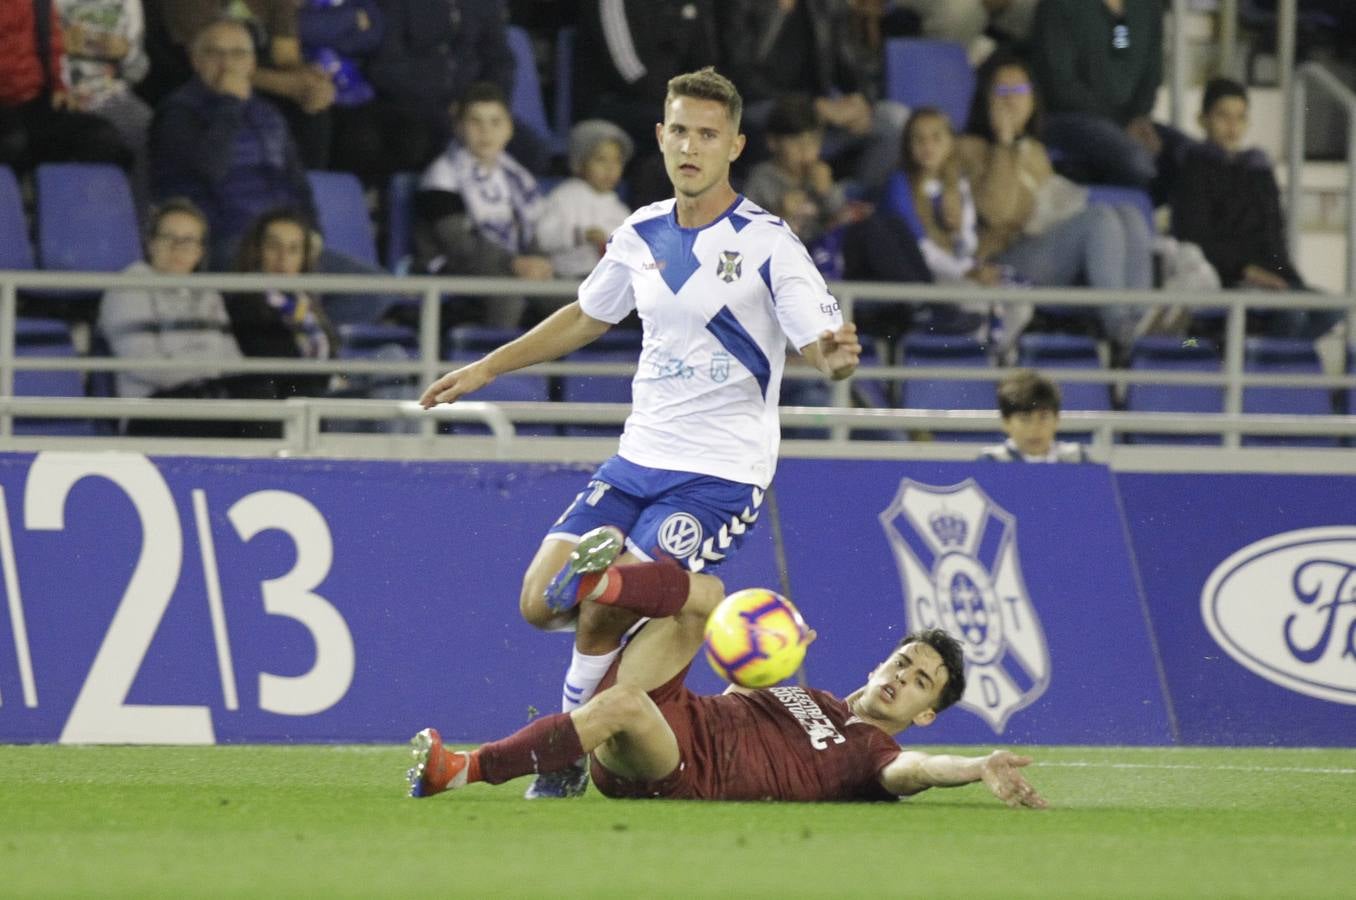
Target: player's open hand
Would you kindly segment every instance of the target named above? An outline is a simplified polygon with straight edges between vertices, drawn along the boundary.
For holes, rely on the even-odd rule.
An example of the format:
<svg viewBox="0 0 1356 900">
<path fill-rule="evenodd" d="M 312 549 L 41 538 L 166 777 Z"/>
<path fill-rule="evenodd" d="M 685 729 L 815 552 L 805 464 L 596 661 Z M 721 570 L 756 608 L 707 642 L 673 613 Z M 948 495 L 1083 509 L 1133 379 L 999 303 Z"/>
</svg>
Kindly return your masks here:
<svg viewBox="0 0 1356 900">
<path fill-rule="evenodd" d="M 843 323 L 837 330 L 826 330 L 819 336 L 818 345 L 823 358 L 834 378 L 845 377 L 853 371 L 858 364 L 862 348 L 857 335 L 855 323 Z"/>
<path fill-rule="evenodd" d="M 478 362 L 470 364 L 445 374 L 426 388 L 419 401 L 423 409 L 429 409 L 441 403 L 452 403 L 464 396 L 483 387 L 493 379 Z"/>
<path fill-rule="evenodd" d="M 1047 807 L 1047 802 L 1026 780 L 1019 770 L 1032 763 L 1032 758 L 1017 755 L 1005 750 L 992 752 L 982 763 L 981 776 L 984 783 L 996 797 L 1011 807 L 1025 807 L 1043 809 Z"/>
</svg>

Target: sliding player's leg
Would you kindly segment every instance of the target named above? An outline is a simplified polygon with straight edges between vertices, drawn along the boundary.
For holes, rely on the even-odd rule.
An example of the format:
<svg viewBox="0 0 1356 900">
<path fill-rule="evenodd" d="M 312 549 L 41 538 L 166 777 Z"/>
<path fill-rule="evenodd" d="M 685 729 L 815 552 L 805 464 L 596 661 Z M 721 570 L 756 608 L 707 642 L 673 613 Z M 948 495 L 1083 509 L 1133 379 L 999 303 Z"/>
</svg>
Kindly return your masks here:
<svg viewBox="0 0 1356 900">
<path fill-rule="evenodd" d="M 541 718 L 510 736 L 465 753 L 447 750 L 435 728 L 424 729 L 411 740 L 415 764 L 407 773 L 411 797 L 424 798 L 480 781 L 498 785 L 515 777 L 561 768 L 581 756 L 596 752 L 599 763 L 620 777 L 640 781 L 654 781 L 676 770 L 680 755 L 676 737 L 653 700 L 637 687 L 613 686 L 570 714 L 560 713 Z"/>
</svg>

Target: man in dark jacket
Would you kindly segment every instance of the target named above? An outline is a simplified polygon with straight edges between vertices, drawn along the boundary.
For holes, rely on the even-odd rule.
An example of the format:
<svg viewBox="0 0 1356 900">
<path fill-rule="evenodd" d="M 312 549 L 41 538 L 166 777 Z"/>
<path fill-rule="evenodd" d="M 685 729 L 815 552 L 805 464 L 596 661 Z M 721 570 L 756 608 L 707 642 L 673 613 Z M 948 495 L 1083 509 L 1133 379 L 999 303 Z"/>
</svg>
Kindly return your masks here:
<svg viewBox="0 0 1356 900">
<path fill-rule="evenodd" d="M 281 114 L 268 102 L 254 95 L 251 82 L 255 59 L 254 45 L 246 26 L 230 20 L 219 20 L 205 27 L 192 42 L 191 56 L 196 76 L 168 97 L 157 111 L 151 134 L 152 190 L 158 198 L 182 196 L 192 199 L 208 216 L 212 241 L 211 259 L 215 268 L 228 269 L 236 243 L 251 221 L 262 212 L 280 206 L 294 206 L 313 214 L 312 196 L 294 141 Z"/>
<path fill-rule="evenodd" d="M 1159 0 L 1043 0 L 1037 10 L 1030 43 L 1033 68 L 1045 107 L 1045 141 L 1061 153 L 1072 174 L 1084 179 L 1150 189 L 1156 202 L 1167 201 L 1174 179 L 1173 164 L 1185 143 L 1180 133 L 1151 121 L 1150 116 L 1163 75 L 1163 12 Z"/>
<path fill-rule="evenodd" d="M 864 44 L 864 34 L 849 0 L 722 0 L 717 9 L 722 53 L 732 79 L 746 96 L 745 121 L 755 143 L 777 97 L 790 93 L 803 93 L 814 97 L 816 111 L 825 126 L 823 154 L 841 171 L 840 159 L 855 158 L 851 175 L 868 189 L 879 189 L 898 163 L 900 140 L 908 111 L 900 104 L 879 99 L 879 49 L 873 51 Z"/>
</svg>

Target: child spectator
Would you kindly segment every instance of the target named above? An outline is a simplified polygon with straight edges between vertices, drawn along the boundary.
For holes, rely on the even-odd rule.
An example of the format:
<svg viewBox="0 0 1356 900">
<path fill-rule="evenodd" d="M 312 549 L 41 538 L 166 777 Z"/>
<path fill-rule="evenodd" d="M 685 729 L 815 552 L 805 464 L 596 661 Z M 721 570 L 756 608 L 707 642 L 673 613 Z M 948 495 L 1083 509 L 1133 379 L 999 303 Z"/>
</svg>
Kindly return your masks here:
<svg viewBox="0 0 1356 900">
<path fill-rule="evenodd" d="M 536 229 L 544 206 L 535 178 L 505 151 L 514 131 L 507 100 L 498 86 L 487 82 L 473 85 L 461 102 L 456 118 L 458 139 L 425 171 L 415 203 L 416 217 L 414 236 L 417 265 L 426 272 L 463 275 L 508 276 L 536 280 L 551 279 L 553 272 L 551 261 L 535 252 Z M 498 296 L 486 300 L 462 299 L 460 305 L 473 311 L 473 321 L 499 327 L 517 327 L 526 306 L 525 299 Z"/>
<path fill-rule="evenodd" d="M 231 298 L 229 313 L 236 340 L 246 356 L 279 358 L 328 360 L 334 357 L 339 340 L 319 301 L 302 291 L 273 290 Z M 320 251 L 309 218 L 295 210 L 281 209 L 264 214 L 251 225 L 241 243 L 236 268 L 241 272 L 289 276 L 312 272 Z M 295 373 L 270 376 L 267 394 L 279 400 L 294 396 L 323 396 L 329 391 L 331 375 Z"/>
<path fill-rule="evenodd" d="M 1223 287 L 1279 291 L 1308 289 L 1287 252 L 1279 190 L 1270 161 L 1261 149 L 1243 147 L 1248 124 L 1249 103 L 1245 87 L 1236 81 L 1217 77 L 1205 87 L 1200 122 L 1207 140 L 1188 149 L 1183 163 L 1182 176 L 1172 203 L 1172 226 L 1175 237 L 1198 244 L 1219 275 Z M 1326 332 L 1341 316 L 1335 311 L 1250 312 L 1250 330 L 1267 332 L 1275 336 L 1317 337 Z"/>
<path fill-rule="evenodd" d="M 550 255 L 555 272 L 565 277 L 582 277 L 588 275 L 601 258 L 604 247 L 611 234 L 630 214 L 628 207 L 621 202 L 615 190 L 634 148 L 631 138 L 619 127 L 604 120 L 592 119 L 578 123 L 571 129 L 569 152 L 570 165 L 575 177 L 565 180 L 547 196 L 538 228 L 539 249 Z"/>
<path fill-rule="evenodd" d="M 744 194 L 760 206 L 785 218 L 807 246 L 838 224 L 838 218 L 845 211 L 846 201 L 842 187 L 835 183 L 828 163 L 821 159 L 824 129 L 811 97 L 803 94 L 788 94 L 776 101 L 769 114 L 766 126 L 766 136 L 772 158 L 754 167 L 744 187 Z"/>
<path fill-rule="evenodd" d="M 1079 463 L 1088 461 L 1087 450 L 1082 444 L 1056 441 L 1061 403 L 1060 390 L 1054 382 L 1030 370 L 1022 370 L 1006 377 L 1000 382 L 997 391 L 998 406 L 1006 439 L 1002 444 L 987 447 L 981 452 L 980 459 L 1000 462 Z"/>
</svg>

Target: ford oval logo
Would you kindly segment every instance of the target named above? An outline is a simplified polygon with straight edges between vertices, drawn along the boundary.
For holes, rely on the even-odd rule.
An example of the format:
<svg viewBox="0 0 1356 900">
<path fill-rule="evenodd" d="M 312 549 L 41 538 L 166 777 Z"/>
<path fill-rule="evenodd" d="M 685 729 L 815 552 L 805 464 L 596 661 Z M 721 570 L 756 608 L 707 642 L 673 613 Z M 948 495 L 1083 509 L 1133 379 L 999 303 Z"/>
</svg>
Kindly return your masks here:
<svg viewBox="0 0 1356 900">
<path fill-rule="evenodd" d="M 1271 682 L 1305 695 L 1356 706 L 1356 527 L 1327 527 L 1286 532 L 1258 541 L 1232 554 L 1211 573 L 1202 592 L 1201 609 L 1204 622 L 1213 639 L 1238 663 Z"/>
</svg>

